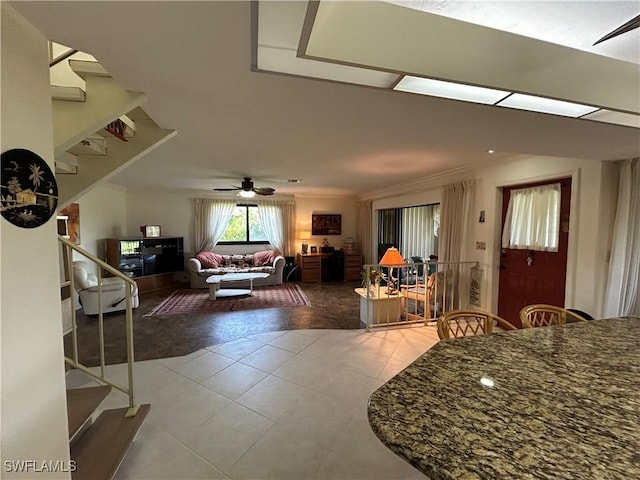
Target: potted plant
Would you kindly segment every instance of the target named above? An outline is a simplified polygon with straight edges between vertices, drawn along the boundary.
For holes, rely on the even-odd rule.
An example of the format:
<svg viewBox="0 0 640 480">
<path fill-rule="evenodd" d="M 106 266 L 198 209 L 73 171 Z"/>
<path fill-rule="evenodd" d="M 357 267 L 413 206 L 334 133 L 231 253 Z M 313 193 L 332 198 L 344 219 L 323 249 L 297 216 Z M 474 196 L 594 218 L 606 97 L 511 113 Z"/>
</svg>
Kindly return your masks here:
<svg viewBox="0 0 640 480">
<path fill-rule="evenodd" d="M 371 289 L 374 293 L 380 286 L 380 281 L 385 279 L 385 274 L 383 271 L 374 269 L 365 269 L 361 272 L 362 280 L 362 287 Z"/>
</svg>

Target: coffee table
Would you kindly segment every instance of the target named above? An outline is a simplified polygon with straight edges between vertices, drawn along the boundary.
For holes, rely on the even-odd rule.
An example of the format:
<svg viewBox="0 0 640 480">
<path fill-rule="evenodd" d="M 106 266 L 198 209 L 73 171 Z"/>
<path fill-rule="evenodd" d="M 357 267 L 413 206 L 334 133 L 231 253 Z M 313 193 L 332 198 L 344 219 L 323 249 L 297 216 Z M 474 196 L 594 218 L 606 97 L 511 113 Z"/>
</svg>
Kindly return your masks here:
<svg viewBox="0 0 640 480">
<path fill-rule="evenodd" d="M 252 295 L 254 279 L 267 278 L 271 274 L 265 273 L 249 273 L 230 273 L 222 275 L 212 275 L 206 279 L 206 283 L 209 284 L 209 297 L 212 301 L 219 297 L 225 297 L 245 295 Z M 222 283 L 236 282 L 249 280 L 249 289 L 221 289 Z"/>
</svg>

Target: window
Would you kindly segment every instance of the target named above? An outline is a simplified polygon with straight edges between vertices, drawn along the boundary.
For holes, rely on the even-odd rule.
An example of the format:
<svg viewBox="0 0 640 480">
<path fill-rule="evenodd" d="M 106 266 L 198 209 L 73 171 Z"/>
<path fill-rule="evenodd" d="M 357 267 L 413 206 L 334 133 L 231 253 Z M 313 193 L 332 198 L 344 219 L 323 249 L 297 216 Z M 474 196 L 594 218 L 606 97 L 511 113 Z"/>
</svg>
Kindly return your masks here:
<svg viewBox="0 0 640 480">
<path fill-rule="evenodd" d="M 252 205 L 240 204 L 236 206 L 219 242 L 221 244 L 241 244 L 245 243 L 260 244 L 268 244 L 269 242 L 260 223 L 257 205 Z"/>
<path fill-rule="evenodd" d="M 557 252 L 559 241 L 559 224 L 561 192 L 561 188 L 559 184 L 546 185 L 520 189 L 511 191 L 511 195 L 506 215 L 502 241 L 502 248 L 519 249 L 527 249 L 543 251 Z"/>
</svg>

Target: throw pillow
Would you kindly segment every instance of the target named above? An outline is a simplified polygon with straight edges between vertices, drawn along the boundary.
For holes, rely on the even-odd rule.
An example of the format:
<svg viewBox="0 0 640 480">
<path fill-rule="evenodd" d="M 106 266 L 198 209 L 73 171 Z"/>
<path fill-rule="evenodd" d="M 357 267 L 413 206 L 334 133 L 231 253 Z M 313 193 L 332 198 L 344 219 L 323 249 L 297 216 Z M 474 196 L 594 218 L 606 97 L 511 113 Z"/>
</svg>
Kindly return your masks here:
<svg viewBox="0 0 640 480">
<path fill-rule="evenodd" d="M 222 256 L 213 252 L 204 251 L 197 254 L 196 257 L 200 262 L 203 268 L 217 268 L 222 261 Z"/>
<path fill-rule="evenodd" d="M 278 253 L 270 249 L 265 251 L 261 251 L 254 254 L 254 262 L 255 266 L 260 266 L 272 264 L 275 259 Z"/>
</svg>

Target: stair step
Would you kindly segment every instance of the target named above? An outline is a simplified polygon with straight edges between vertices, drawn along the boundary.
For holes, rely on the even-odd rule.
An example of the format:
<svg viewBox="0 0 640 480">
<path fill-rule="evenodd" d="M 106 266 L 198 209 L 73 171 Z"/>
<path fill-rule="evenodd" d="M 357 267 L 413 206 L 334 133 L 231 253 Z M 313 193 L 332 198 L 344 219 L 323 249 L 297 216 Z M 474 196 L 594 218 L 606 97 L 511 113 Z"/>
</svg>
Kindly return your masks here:
<svg viewBox="0 0 640 480">
<path fill-rule="evenodd" d="M 55 85 L 51 85 L 50 88 L 51 92 L 52 100 L 73 101 L 78 102 L 86 102 L 86 92 L 78 87 L 61 86 Z"/>
<path fill-rule="evenodd" d="M 91 416 L 95 410 L 106 396 L 110 393 L 111 387 L 107 385 L 91 387 L 72 389 L 67 390 L 67 401 L 68 419 L 69 437 L 72 438 Z"/>
<path fill-rule="evenodd" d="M 71 449 L 71 459 L 75 461 L 76 469 L 72 474 L 73 480 L 89 479 L 93 480 L 110 479 L 114 476 L 150 409 L 150 404 L 144 404 L 139 406 L 138 413 L 133 417 L 125 418 L 128 407 L 104 411 Z"/>
<path fill-rule="evenodd" d="M 84 79 L 89 76 L 108 77 L 112 77 L 109 73 L 102 65 L 97 62 L 93 61 L 81 60 L 77 60 L 69 59 L 69 65 L 74 72 L 79 76 Z"/>
<path fill-rule="evenodd" d="M 107 144 L 106 139 L 96 134 L 92 137 L 87 137 L 66 151 L 72 155 L 105 156 L 107 155 Z"/>
</svg>

